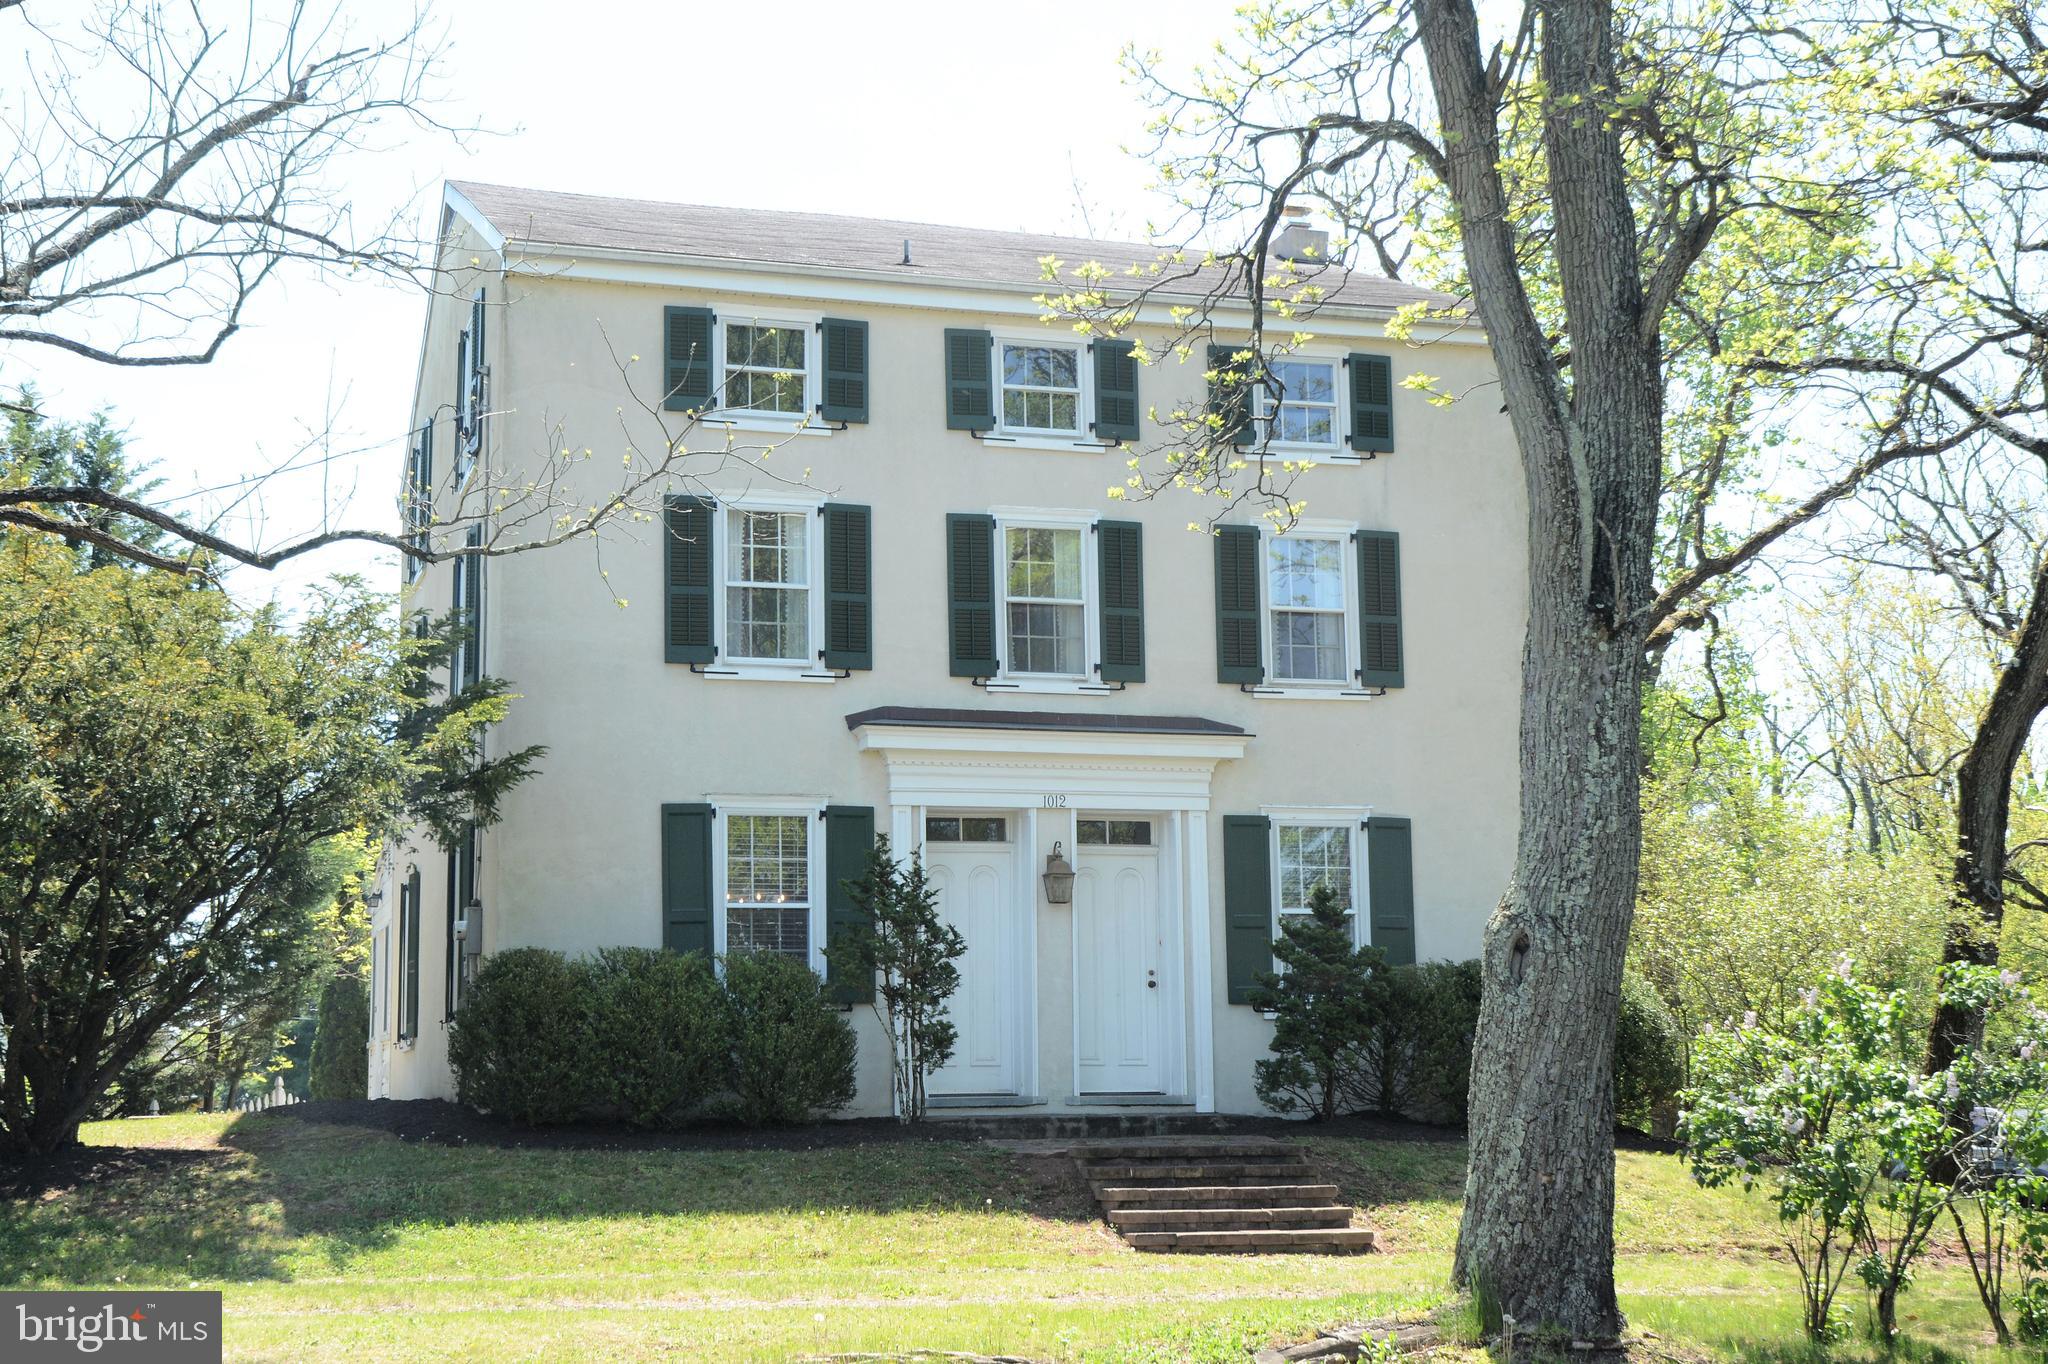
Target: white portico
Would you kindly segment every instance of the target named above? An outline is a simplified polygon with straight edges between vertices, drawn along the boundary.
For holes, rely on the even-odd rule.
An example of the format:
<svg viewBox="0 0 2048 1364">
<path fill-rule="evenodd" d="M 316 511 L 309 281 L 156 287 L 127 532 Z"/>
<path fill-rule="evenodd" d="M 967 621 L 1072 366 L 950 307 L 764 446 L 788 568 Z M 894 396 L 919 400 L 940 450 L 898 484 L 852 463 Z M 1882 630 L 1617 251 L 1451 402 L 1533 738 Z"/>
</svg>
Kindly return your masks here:
<svg viewBox="0 0 2048 1364">
<path fill-rule="evenodd" d="M 1181 1107 L 1215 1111 L 1212 939 L 1206 818 L 1215 766 L 1243 755 L 1251 736 L 1239 727 L 1199 718 L 883 707 L 846 717 L 861 749 L 882 755 L 887 772 L 887 827 L 894 848 L 919 852 L 939 892 L 941 913 L 962 933 L 968 947 L 951 1013 L 959 1034 L 954 1057 L 930 1082 L 935 1102 L 945 1107 Z M 1049 904 L 1041 875 L 1056 848 L 1075 869 L 1071 904 Z"/>
</svg>

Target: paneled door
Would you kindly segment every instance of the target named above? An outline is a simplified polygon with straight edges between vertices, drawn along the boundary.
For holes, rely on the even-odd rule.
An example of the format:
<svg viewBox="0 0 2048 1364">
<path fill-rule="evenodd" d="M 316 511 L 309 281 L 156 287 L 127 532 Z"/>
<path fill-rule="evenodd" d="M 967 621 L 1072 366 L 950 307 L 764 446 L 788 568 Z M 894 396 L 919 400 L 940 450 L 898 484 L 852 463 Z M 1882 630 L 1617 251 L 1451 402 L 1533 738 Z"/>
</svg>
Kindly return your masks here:
<svg viewBox="0 0 2048 1364">
<path fill-rule="evenodd" d="M 1169 988 L 1160 887 L 1161 879 L 1156 821 L 1083 816 L 1077 820 L 1076 875 L 1072 905 L 1075 948 L 1077 1093 L 1165 1093 L 1168 1002 L 1175 993 Z"/>
<path fill-rule="evenodd" d="M 1015 847 L 1008 839 L 1012 820 L 936 815 L 929 821 L 925 857 L 929 876 L 937 891 L 939 915 L 961 933 L 967 949 L 959 962 L 960 986 L 947 1005 L 958 1034 L 951 1059 L 927 1079 L 927 1092 L 936 1095 L 1017 1095 L 1023 1074 L 1022 991 L 1027 988 L 1020 939 L 1024 916 L 1017 902 Z"/>
</svg>

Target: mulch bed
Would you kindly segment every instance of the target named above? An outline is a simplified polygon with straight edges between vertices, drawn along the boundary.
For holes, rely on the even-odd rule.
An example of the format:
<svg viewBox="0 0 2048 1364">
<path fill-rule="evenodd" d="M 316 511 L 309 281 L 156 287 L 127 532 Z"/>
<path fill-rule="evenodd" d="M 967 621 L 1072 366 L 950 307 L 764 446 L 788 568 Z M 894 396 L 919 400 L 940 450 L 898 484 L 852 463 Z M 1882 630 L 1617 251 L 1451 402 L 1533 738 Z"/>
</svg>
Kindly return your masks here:
<svg viewBox="0 0 2048 1364">
<path fill-rule="evenodd" d="M 440 1144 L 553 1149 L 642 1150 L 802 1150 L 894 1142 L 953 1142 L 1045 1136 L 1048 1119 L 1027 1117 L 950 1120 L 936 1113 L 926 1124 L 905 1125 L 888 1118 L 839 1119 L 786 1129 L 752 1129 L 709 1123 L 667 1132 L 645 1132 L 621 1125 L 583 1124 L 531 1129 L 476 1113 L 447 1100 L 320 1100 L 272 1109 L 271 1113 L 291 1120 L 342 1125 L 386 1132 L 405 1140 Z M 1312 1135 L 1400 1141 L 1453 1142 L 1464 1140 L 1463 1130 L 1393 1119 L 1350 1117 L 1328 1123 L 1306 1124 L 1273 1118 L 1208 1116 L 1186 1119 L 1183 1129 L 1191 1133 L 1291 1137 Z M 1104 1124 L 1103 1136 L 1115 1135 L 1113 1118 Z"/>
</svg>

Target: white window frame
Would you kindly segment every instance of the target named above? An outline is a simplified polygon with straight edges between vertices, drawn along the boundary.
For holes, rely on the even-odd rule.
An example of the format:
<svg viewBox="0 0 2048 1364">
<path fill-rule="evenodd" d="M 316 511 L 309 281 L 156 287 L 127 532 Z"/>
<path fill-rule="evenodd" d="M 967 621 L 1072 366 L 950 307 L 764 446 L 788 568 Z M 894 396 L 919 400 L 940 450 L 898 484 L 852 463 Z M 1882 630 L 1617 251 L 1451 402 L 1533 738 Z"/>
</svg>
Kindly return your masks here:
<svg viewBox="0 0 2048 1364">
<path fill-rule="evenodd" d="M 1358 684 L 1361 665 L 1357 537 L 1357 523 L 1302 520 L 1283 532 L 1268 526 L 1261 528 L 1259 577 L 1261 667 L 1266 680 L 1253 689 L 1258 696 L 1368 699 L 1369 693 Z M 1271 547 L 1276 540 L 1317 539 L 1338 541 L 1345 600 L 1342 633 L 1345 656 L 1343 677 L 1335 680 L 1280 679 L 1275 668 L 1277 636 L 1271 590 Z"/>
<path fill-rule="evenodd" d="M 817 417 L 821 396 L 821 336 L 822 314 L 772 314 L 754 315 L 714 309 L 711 354 L 715 404 L 699 418 L 700 422 L 741 430 L 766 431 L 781 434 L 830 435 L 833 429 Z M 804 399 L 801 413 L 775 413 L 752 408 L 727 406 L 727 328 L 733 325 L 776 328 L 797 331 L 805 337 Z"/>
<path fill-rule="evenodd" d="M 984 690 L 1040 694 L 1107 694 L 1120 689 L 1099 679 L 1101 653 L 1097 514 L 1091 511 L 1021 507 L 997 507 L 991 510 L 995 521 L 994 549 L 996 636 L 1000 667 L 996 676 L 983 682 Z M 1083 626 L 1083 670 L 1077 674 L 1022 673 L 1014 668 L 1010 645 L 1007 558 L 1007 534 L 1010 529 L 1074 529 L 1080 531 Z"/>
<path fill-rule="evenodd" d="M 991 358 L 991 382 L 994 426 L 987 439 L 1027 448 L 1097 451 L 1105 446 L 1091 430 L 1095 415 L 1093 360 L 1086 340 L 1069 341 L 1054 334 L 1006 334 L 994 334 Z M 1077 362 L 1076 428 L 1070 433 L 1051 429 L 1009 426 L 1005 420 L 1003 352 L 1006 345 L 1074 350 Z"/>
<path fill-rule="evenodd" d="M 1350 848 L 1351 903 L 1350 914 L 1354 947 L 1369 946 L 1370 889 L 1365 829 L 1371 813 L 1370 807 L 1261 807 L 1269 822 L 1270 892 L 1270 931 L 1275 941 L 1279 940 L 1281 915 L 1286 912 L 1281 897 L 1282 874 L 1280 832 L 1283 826 L 1344 828 L 1348 831 Z"/>
<path fill-rule="evenodd" d="M 699 674 L 711 679 L 794 681 L 829 683 L 840 680 L 839 674 L 824 669 L 820 656 L 825 622 L 822 498 L 802 495 L 744 493 L 716 494 L 710 547 L 714 565 L 713 636 L 719 652 L 714 663 L 698 667 Z M 726 653 L 730 625 L 729 586 L 731 513 L 752 511 L 805 515 L 808 536 L 807 549 L 810 577 L 808 611 L 809 657 L 789 660 L 738 658 Z"/>
<path fill-rule="evenodd" d="M 713 945 L 715 956 L 722 959 L 728 952 L 729 821 L 732 816 L 778 815 L 804 817 L 807 838 L 806 865 L 809 892 L 807 962 L 814 973 L 824 976 L 825 888 L 824 846 L 822 813 L 829 803 L 826 799 L 794 796 L 732 796 L 710 795 L 706 798 L 713 808 Z"/>
<path fill-rule="evenodd" d="M 1332 443 L 1326 444 L 1270 438 L 1265 448 L 1278 453 L 1303 456 L 1319 462 L 1363 462 L 1358 453 L 1350 449 L 1348 372 L 1344 356 L 1316 351 L 1303 351 L 1272 355 L 1267 362 L 1270 367 L 1289 362 L 1330 366 L 1332 376 Z M 1276 408 L 1264 383 L 1253 385 L 1254 418 L 1262 435 L 1270 434 L 1276 421 Z"/>
</svg>

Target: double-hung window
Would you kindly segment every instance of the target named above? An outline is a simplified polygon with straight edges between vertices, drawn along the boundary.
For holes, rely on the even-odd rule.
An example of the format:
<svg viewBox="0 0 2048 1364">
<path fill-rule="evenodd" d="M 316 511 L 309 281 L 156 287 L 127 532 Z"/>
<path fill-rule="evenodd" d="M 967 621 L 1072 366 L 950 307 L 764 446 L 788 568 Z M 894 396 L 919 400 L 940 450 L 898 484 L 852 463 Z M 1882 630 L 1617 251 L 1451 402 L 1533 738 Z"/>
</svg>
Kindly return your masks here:
<svg viewBox="0 0 2048 1364">
<path fill-rule="evenodd" d="M 1356 940 L 1356 902 L 1354 898 L 1357 819 L 1348 817 L 1340 820 L 1318 821 L 1274 820 L 1276 890 L 1276 936 L 1280 923 L 1308 915 L 1311 893 L 1318 884 L 1327 886 L 1352 918 Z"/>
<path fill-rule="evenodd" d="M 811 831 L 814 816 L 806 812 L 725 813 L 725 952 L 778 952 L 810 965 L 812 912 Z"/>
<path fill-rule="evenodd" d="M 1266 607 L 1269 615 L 1267 679 L 1276 684 L 1345 686 L 1353 677 L 1353 641 L 1357 639 L 1353 556 L 1348 533 L 1297 531 L 1266 537 Z"/>
<path fill-rule="evenodd" d="M 728 414 L 746 413 L 800 420 L 811 411 L 809 338 L 810 328 L 807 324 L 756 319 L 721 319 L 722 365 L 719 407 Z"/>
<path fill-rule="evenodd" d="M 1259 404 L 1273 447 L 1334 456 L 1344 451 L 1339 404 L 1338 362 L 1333 359 L 1289 357 L 1274 360 L 1270 367 L 1279 394 L 1262 385 L 1258 388 Z"/>
<path fill-rule="evenodd" d="M 1000 434 L 1050 438 L 1081 439 L 1085 433 L 1083 413 L 1086 407 L 1084 388 L 1086 366 L 1080 345 L 1044 341 L 998 340 L 997 345 L 997 368 L 1000 391 L 997 407 Z"/>
<path fill-rule="evenodd" d="M 813 603 L 811 546 L 815 515 L 808 511 L 733 509 L 725 510 L 726 620 L 725 656 L 733 662 L 808 663 L 813 657 L 811 625 Z"/>
<path fill-rule="evenodd" d="M 1088 672 L 1088 618 L 1087 527 L 1080 525 L 1003 524 L 1002 528 L 1004 611 L 1007 633 L 1006 671 L 1034 677 L 1084 679 Z"/>
</svg>

